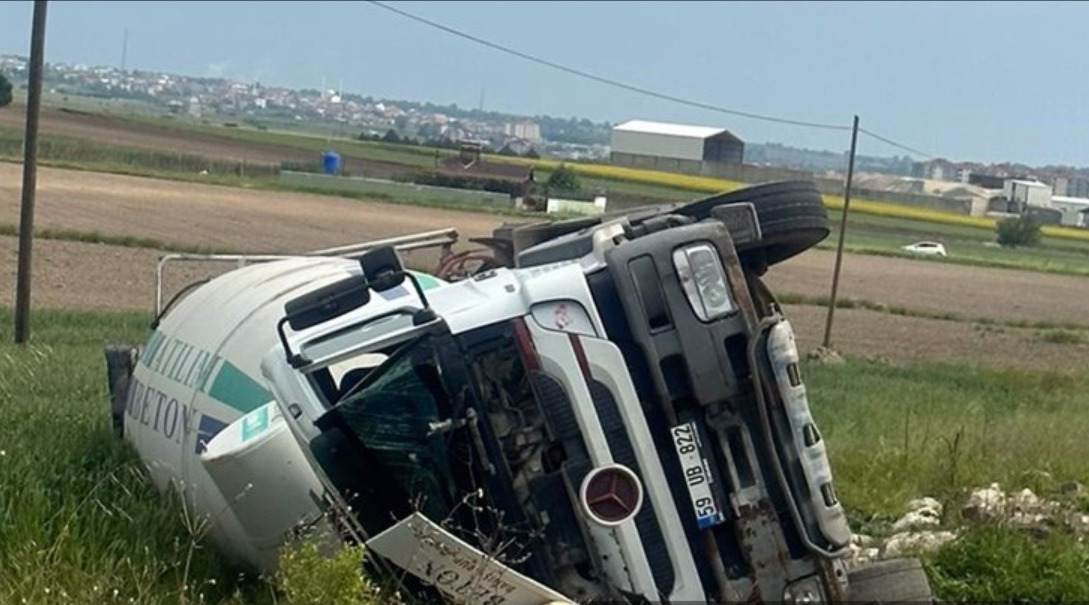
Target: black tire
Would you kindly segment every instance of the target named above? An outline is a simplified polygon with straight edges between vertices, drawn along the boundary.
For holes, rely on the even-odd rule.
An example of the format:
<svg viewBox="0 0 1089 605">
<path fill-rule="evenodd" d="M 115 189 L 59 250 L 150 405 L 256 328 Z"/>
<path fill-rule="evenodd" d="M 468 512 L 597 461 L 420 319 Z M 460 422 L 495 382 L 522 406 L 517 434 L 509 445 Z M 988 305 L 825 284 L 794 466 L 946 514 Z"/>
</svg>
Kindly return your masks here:
<svg viewBox="0 0 1089 605">
<path fill-rule="evenodd" d="M 926 574 L 919 560 L 906 558 L 880 561 L 848 573 L 848 602 L 854 605 L 905 603 L 934 603 L 934 597 Z"/>
<path fill-rule="evenodd" d="M 738 249 L 743 261 L 753 258 L 754 253 L 761 253 L 769 266 L 776 264 L 807 250 L 826 238 L 830 232 L 828 217 L 822 196 L 813 183 L 806 181 L 785 181 L 749 187 L 728 193 L 715 195 L 680 206 L 672 212 L 699 220 L 712 218 L 712 209 L 722 205 L 751 202 L 756 211 L 762 235 L 761 242 L 749 245 L 739 245 Z"/>
</svg>

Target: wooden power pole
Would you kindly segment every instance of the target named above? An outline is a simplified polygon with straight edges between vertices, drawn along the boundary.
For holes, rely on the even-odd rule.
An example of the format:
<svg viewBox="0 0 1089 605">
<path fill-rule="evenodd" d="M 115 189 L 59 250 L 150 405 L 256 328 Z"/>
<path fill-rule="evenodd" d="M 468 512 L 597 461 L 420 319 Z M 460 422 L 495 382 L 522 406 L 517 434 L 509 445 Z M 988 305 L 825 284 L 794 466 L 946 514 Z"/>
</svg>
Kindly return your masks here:
<svg viewBox="0 0 1089 605">
<path fill-rule="evenodd" d="M 37 149 L 44 63 L 44 46 L 47 0 L 35 0 L 33 12 L 28 96 L 27 101 L 22 193 L 20 219 L 15 318 L 15 343 L 26 344 L 30 335 L 30 311 L 33 225 L 37 170 Z"/>
<path fill-rule="evenodd" d="M 834 314 L 837 298 L 840 273 L 845 237 L 853 178 L 859 123 L 859 117 L 855 114 L 853 124 L 850 151 L 845 186 L 844 199 L 834 271 L 824 336 L 822 345 L 828 349 L 831 345 L 831 334 Z"/>
</svg>

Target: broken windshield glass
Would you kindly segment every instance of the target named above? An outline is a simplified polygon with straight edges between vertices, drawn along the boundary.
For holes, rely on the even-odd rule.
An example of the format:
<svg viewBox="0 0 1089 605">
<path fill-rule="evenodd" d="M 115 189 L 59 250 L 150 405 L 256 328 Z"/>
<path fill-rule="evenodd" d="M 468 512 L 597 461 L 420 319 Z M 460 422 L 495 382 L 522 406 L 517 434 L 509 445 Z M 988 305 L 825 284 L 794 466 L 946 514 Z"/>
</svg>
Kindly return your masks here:
<svg viewBox="0 0 1089 605">
<path fill-rule="evenodd" d="M 433 519 L 442 519 L 448 508 L 449 464 L 444 441 L 440 435 L 433 434 L 431 427 L 443 419 L 438 398 L 445 398 L 431 339 L 426 337 L 406 344 L 350 392 L 336 409 L 359 438 L 416 501 L 419 510 Z"/>
</svg>

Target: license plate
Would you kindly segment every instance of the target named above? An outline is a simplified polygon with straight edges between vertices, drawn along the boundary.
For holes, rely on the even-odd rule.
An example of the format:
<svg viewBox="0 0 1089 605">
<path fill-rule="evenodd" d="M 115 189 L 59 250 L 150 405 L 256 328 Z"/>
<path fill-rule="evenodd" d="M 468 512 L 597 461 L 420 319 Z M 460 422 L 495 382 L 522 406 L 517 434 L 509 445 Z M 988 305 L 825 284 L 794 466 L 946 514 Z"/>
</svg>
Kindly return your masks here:
<svg viewBox="0 0 1089 605">
<path fill-rule="evenodd" d="M 712 477 L 708 463 L 704 455 L 698 431 L 695 423 L 691 422 L 675 426 L 671 430 L 673 443 L 679 457 L 688 492 L 690 496 L 699 528 L 704 529 L 722 523 L 724 519 L 720 508 L 714 497 L 711 489 Z"/>
</svg>

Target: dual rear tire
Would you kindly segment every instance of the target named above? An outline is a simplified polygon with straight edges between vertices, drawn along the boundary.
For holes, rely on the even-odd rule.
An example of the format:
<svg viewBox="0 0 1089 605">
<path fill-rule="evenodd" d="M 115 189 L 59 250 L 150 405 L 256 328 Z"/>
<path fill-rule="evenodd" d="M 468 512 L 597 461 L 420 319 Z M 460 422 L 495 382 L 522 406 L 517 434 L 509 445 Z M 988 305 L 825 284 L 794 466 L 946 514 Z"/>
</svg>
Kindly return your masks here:
<svg viewBox="0 0 1089 605">
<path fill-rule="evenodd" d="M 655 206 L 635 209 L 599 217 L 590 217 L 529 225 L 506 225 L 496 230 L 490 247 L 497 250 L 500 264 L 507 266 L 529 266 L 577 258 L 590 250 L 590 229 L 604 220 L 625 217 L 634 227 L 668 214 L 698 221 L 714 219 L 714 209 L 724 206 L 750 203 L 755 211 L 761 237 L 758 241 L 739 243 L 737 249 L 743 265 L 761 275 L 768 266 L 782 262 L 807 250 L 826 238 L 830 232 L 828 217 L 822 196 L 813 183 L 806 181 L 785 181 L 749 187 L 740 190 L 714 195 L 677 206 Z M 548 250 L 536 249 L 523 257 L 522 252 L 540 245 Z M 501 252 L 495 242 L 505 242 L 505 247 Z"/>
</svg>

